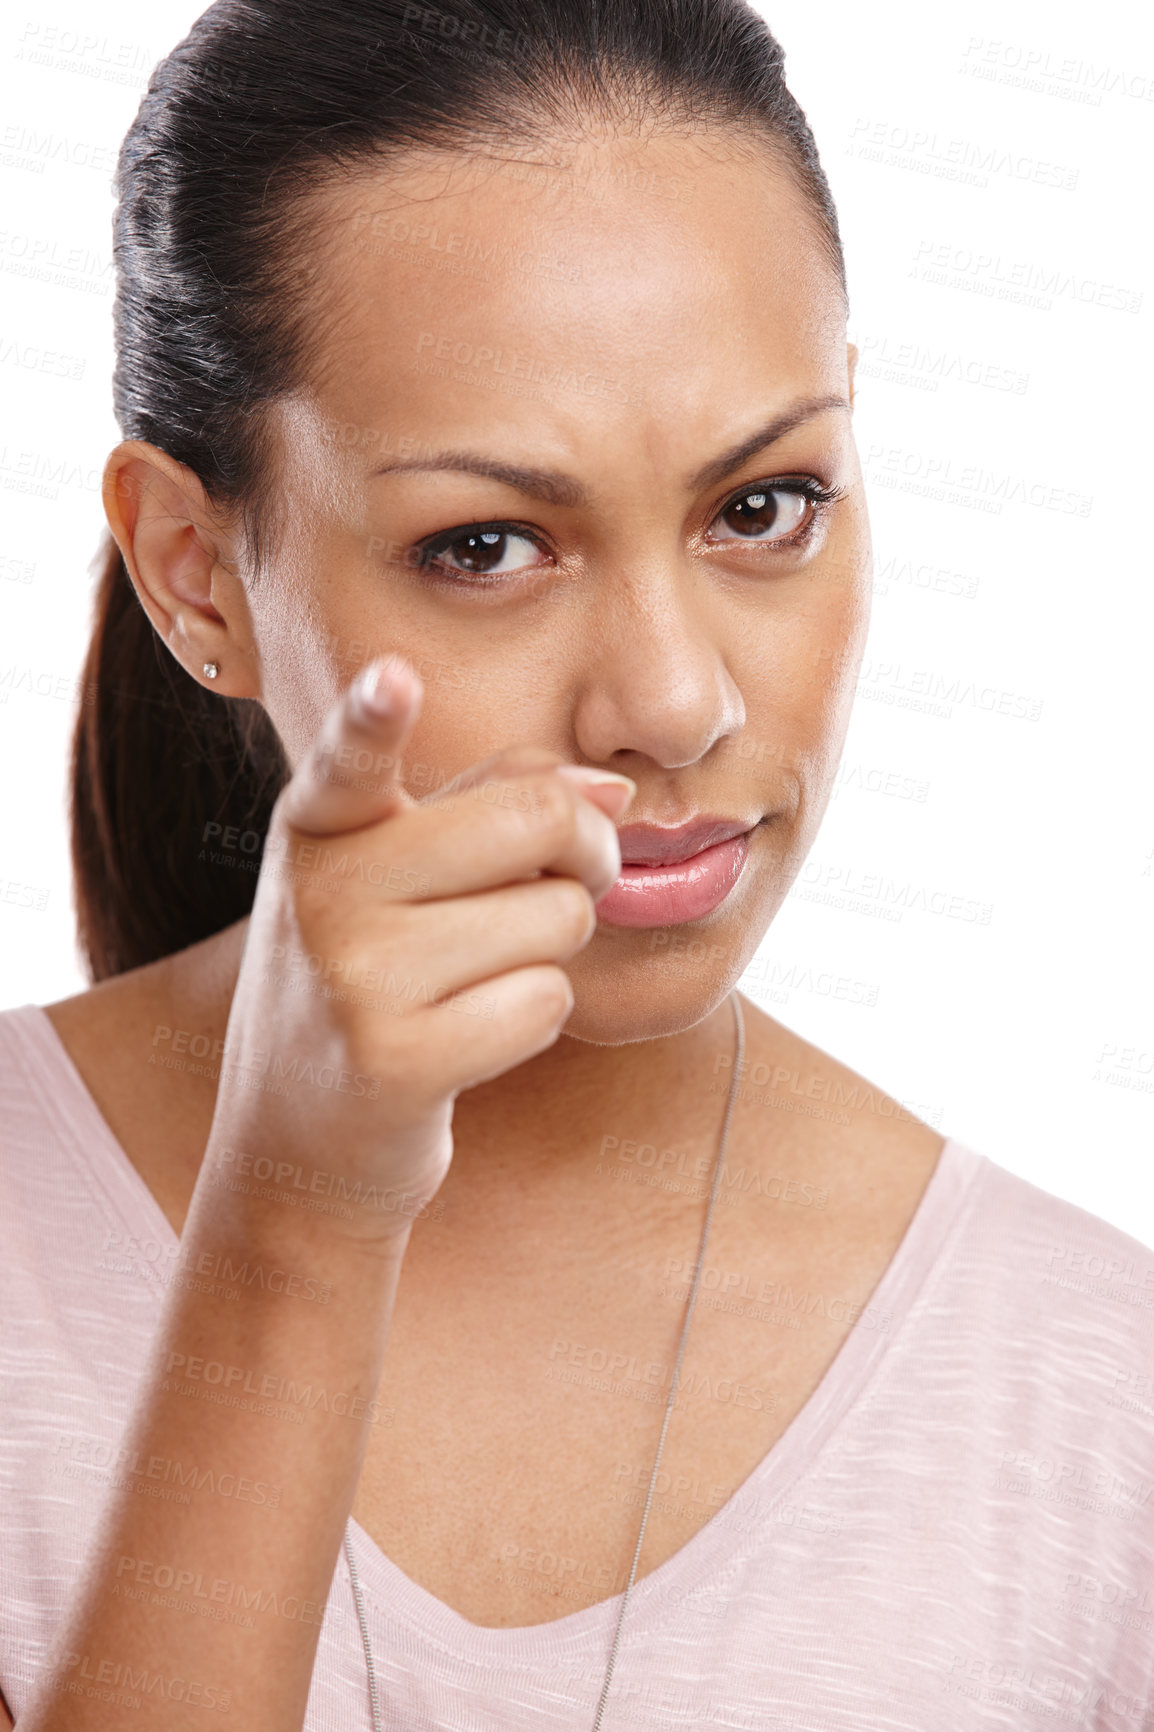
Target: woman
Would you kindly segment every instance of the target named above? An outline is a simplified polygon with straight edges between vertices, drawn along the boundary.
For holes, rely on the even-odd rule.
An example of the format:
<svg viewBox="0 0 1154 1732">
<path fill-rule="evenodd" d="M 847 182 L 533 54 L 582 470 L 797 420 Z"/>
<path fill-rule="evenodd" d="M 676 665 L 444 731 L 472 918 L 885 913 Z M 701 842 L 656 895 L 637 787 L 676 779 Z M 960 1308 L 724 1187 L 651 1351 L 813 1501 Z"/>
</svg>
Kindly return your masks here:
<svg viewBox="0 0 1154 1732">
<path fill-rule="evenodd" d="M 5 1098 L 4 1447 L 0 1687 L 21 1732 L 241 1724 L 250 1732 L 371 1728 L 1033 1726 L 1039 1713 L 1090 1729 L 1154 1726 L 1154 1454 L 1149 1395 L 1154 1252 L 929 1127 L 734 991 L 815 838 L 840 753 L 867 622 L 870 541 L 851 429 L 853 371 L 837 221 L 807 124 L 783 83 L 780 48 L 742 0 L 411 4 L 219 0 L 157 71 L 122 151 L 116 232 L 119 443 L 105 470 L 110 542 L 75 749 L 74 855 L 90 992 L 0 1016 Z"/>
</svg>

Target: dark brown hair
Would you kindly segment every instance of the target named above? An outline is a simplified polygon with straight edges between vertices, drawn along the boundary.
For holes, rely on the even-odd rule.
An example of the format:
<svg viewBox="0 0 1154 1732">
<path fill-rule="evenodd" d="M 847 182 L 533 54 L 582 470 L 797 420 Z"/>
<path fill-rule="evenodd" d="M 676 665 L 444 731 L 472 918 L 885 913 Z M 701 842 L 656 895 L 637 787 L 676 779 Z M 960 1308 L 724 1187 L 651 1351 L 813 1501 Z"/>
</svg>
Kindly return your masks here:
<svg viewBox="0 0 1154 1732">
<path fill-rule="evenodd" d="M 275 484 L 262 427 L 261 407 L 299 387 L 305 375 L 310 315 L 309 265 L 316 251 L 306 197 L 344 174 L 371 169 L 406 148 L 533 148 L 597 113 L 698 128 L 719 123 L 774 153 L 802 192 L 844 296 L 845 271 L 835 209 L 807 121 L 784 82 L 781 46 L 745 0 L 450 0 L 436 8 L 403 0 L 217 0 L 155 71 L 119 155 L 115 189 L 115 409 L 123 438 L 149 441 L 196 472 L 212 504 L 239 511 L 254 575 L 262 566 Z M 136 597 L 116 544 L 106 536 L 74 745 L 71 833 L 80 943 L 95 981 L 184 949 L 249 912 L 271 807 L 289 772 L 279 738 L 259 704 L 215 695 L 187 674 L 158 637 Z"/>
</svg>

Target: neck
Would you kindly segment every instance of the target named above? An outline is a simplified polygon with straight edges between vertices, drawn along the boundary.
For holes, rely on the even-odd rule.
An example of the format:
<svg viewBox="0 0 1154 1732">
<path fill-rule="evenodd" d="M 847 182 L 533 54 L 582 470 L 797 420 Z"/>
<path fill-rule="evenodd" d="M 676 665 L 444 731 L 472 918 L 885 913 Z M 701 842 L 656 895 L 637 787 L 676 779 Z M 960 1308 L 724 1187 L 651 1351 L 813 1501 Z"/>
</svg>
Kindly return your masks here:
<svg viewBox="0 0 1154 1732">
<path fill-rule="evenodd" d="M 671 1150 L 699 1153 L 713 1148 L 726 1104 L 735 1036 L 733 1011 L 728 996 L 698 1023 L 677 1034 L 617 1045 L 599 1045 L 562 1034 L 550 1048 L 499 1076 L 460 1095 L 455 1104 L 452 1188 L 478 1198 L 490 1187 L 507 1195 L 511 1179 L 528 1194 L 574 1192 L 587 1184 L 591 1165 L 603 1156 L 608 1163 L 640 1156 L 639 1172 L 661 1171 L 660 1158 Z M 224 1038 L 249 923 L 246 919 L 161 964 L 164 995 L 200 1028 Z"/>
<path fill-rule="evenodd" d="M 659 1153 L 714 1138 L 724 1109 L 734 1043 L 734 1013 L 727 998 L 697 1024 L 678 1034 L 617 1045 L 599 1045 L 562 1035 L 552 1046 L 525 1063 L 458 1097 L 454 1114 L 455 1162 L 463 1181 L 491 1173 L 495 1182 L 504 1183 L 513 1164 L 528 1186 L 578 1178 L 592 1157 L 602 1156 L 612 1164 L 625 1144 L 651 1145 Z"/>
</svg>

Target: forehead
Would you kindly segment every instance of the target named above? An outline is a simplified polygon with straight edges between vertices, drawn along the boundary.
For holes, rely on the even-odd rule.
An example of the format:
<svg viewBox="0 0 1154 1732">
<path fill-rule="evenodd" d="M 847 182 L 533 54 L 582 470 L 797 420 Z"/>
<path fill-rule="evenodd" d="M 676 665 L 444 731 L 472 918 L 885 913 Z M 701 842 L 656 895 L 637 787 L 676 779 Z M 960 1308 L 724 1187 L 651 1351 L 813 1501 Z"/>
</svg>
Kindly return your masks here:
<svg viewBox="0 0 1154 1732">
<path fill-rule="evenodd" d="M 565 143 L 530 156 L 496 150 L 408 156 L 320 194 L 315 215 L 323 309 L 310 350 L 308 403 L 323 419 L 419 439 L 430 426 L 508 432 L 565 447 L 602 435 L 675 442 L 679 428 L 707 437 L 797 398 L 839 387 L 845 367 L 845 309 L 838 280 L 805 196 L 766 146 L 700 132 Z"/>
</svg>

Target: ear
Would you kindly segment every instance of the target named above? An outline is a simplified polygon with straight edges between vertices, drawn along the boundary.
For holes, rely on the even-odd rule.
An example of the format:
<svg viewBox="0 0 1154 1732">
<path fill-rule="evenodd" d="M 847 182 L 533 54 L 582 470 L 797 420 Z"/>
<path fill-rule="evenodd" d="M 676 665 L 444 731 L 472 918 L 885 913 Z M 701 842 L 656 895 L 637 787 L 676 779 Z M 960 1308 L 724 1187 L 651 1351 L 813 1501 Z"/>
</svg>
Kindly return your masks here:
<svg viewBox="0 0 1154 1732">
<path fill-rule="evenodd" d="M 847 356 L 850 406 L 852 411 L 854 399 L 854 378 L 856 365 L 859 357 L 859 351 L 853 343 L 847 343 Z"/>
<path fill-rule="evenodd" d="M 108 456 L 103 477 L 104 511 L 138 597 L 163 642 L 190 675 L 208 689 L 230 696 L 260 698 L 259 670 L 247 597 L 236 567 L 237 543 L 225 519 L 214 509 L 196 473 L 148 442 L 122 441 Z M 211 680 L 203 673 L 206 662 L 219 665 L 220 674 Z"/>
</svg>

